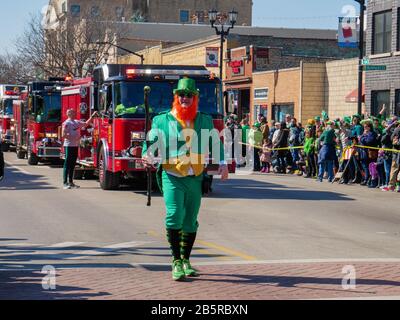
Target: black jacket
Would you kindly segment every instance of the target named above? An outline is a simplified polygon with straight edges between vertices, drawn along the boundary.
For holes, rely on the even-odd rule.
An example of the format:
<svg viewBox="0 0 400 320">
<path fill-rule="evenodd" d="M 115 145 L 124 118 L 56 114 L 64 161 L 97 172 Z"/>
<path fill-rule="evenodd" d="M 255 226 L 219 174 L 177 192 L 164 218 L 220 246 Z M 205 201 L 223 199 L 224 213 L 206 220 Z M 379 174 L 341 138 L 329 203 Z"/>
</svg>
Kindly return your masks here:
<svg viewBox="0 0 400 320">
<path fill-rule="evenodd" d="M 0 182 L 3 178 L 4 174 L 4 159 L 3 152 L 1 150 L 2 146 L 0 141 Z"/>
</svg>

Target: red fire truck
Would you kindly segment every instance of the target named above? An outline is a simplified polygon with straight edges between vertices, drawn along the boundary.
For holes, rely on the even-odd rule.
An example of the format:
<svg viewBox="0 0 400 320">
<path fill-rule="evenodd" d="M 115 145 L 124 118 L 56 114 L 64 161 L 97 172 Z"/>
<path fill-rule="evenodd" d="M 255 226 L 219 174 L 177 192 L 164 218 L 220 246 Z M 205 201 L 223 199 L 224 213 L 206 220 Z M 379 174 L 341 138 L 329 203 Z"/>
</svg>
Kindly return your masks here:
<svg viewBox="0 0 400 320">
<path fill-rule="evenodd" d="M 15 101 L 14 106 L 14 112 L 16 119 L 16 145 L 17 157 L 21 159 L 28 157 L 28 164 L 32 165 L 36 165 L 41 161 L 59 161 L 61 148 L 60 136 L 61 120 L 61 89 L 71 84 L 60 78 L 51 78 L 47 81 L 36 81 L 28 83 L 28 92 L 22 93 L 19 100 Z"/>
<path fill-rule="evenodd" d="M 141 159 L 142 145 L 145 139 L 145 125 L 144 86 L 151 86 L 149 101 L 152 116 L 171 108 L 173 97 L 172 93 L 180 78 L 187 76 L 195 79 L 201 94 L 199 109 L 213 116 L 216 128 L 221 131 L 224 127 L 222 109 L 222 97 L 220 89 L 220 79 L 214 78 L 205 67 L 185 66 L 133 65 L 103 65 L 95 68 L 92 78 L 76 80 L 71 87 L 63 88 L 62 93 L 62 109 L 63 121 L 66 121 L 66 111 L 71 108 L 75 109 L 79 120 L 87 120 L 93 111 L 99 111 L 100 117 L 95 119 L 92 128 L 82 132 L 82 136 L 78 160 L 80 167 L 76 174 L 78 178 L 84 175 L 94 173 L 98 175 L 101 188 L 105 190 L 117 189 L 124 180 L 146 181 L 146 173 Z M 119 106 L 128 107 L 128 113 L 119 113 Z"/>
<path fill-rule="evenodd" d="M 3 151 L 7 152 L 11 146 L 15 146 L 15 121 L 13 113 L 13 101 L 19 98 L 20 94 L 23 90 L 27 90 L 25 86 L 15 85 L 0 85 L 0 137 Z"/>
</svg>

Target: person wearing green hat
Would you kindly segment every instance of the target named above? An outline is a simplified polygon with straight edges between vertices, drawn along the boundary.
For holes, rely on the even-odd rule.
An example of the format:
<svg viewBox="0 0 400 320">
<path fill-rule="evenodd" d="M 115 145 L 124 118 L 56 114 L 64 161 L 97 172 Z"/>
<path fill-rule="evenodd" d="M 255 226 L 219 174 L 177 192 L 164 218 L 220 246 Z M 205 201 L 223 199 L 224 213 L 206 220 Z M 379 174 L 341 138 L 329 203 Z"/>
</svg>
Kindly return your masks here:
<svg viewBox="0 0 400 320">
<path fill-rule="evenodd" d="M 190 259 L 199 226 L 198 219 L 203 190 L 203 182 L 205 171 L 206 159 L 210 157 L 214 159 L 213 163 L 219 164 L 219 173 L 224 181 L 228 178 L 228 169 L 224 157 L 224 149 L 219 137 L 212 136 L 214 128 L 212 117 L 208 115 L 198 111 L 199 93 L 194 79 L 184 78 L 179 81 L 178 86 L 174 91 L 174 101 L 171 110 L 160 114 L 153 119 L 152 128 L 149 134 L 150 146 L 148 150 L 145 142 L 143 148 L 143 159 L 147 167 L 152 166 L 155 157 L 161 158 L 157 174 L 158 181 L 164 200 L 166 208 L 166 217 L 165 221 L 167 237 L 173 255 L 172 272 L 173 281 L 181 281 L 188 277 L 198 276 L 198 271 L 191 267 Z"/>
<path fill-rule="evenodd" d="M 364 130 L 362 125 L 360 124 L 361 120 L 361 116 L 359 115 L 353 115 L 352 120 L 352 125 L 353 123 L 352 130 L 352 136 L 357 138 L 359 137 L 363 134 Z"/>
<path fill-rule="evenodd" d="M 327 170 L 328 174 L 328 178 L 329 182 L 333 182 L 334 176 L 334 165 L 337 158 L 335 146 L 336 146 L 335 124 L 332 120 L 327 122 L 327 127 L 320 137 L 318 143 L 322 146 L 319 152 L 318 160 L 319 170 L 318 178 L 320 182 L 323 182 L 324 175 Z"/>
<path fill-rule="evenodd" d="M 261 130 L 261 123 L 257 122 L 253 124 L 253 125 L 249 132 L 249 138 L 248 136 L 249 145 L 251 145 L 254 150 L 254 154 L 253 171 L 258 172 L 261 170 L 260 156 L 259 155 L 260 149 L 258 148 L 262 148 L 263 142 L 263 134 Z"/>
</svg>

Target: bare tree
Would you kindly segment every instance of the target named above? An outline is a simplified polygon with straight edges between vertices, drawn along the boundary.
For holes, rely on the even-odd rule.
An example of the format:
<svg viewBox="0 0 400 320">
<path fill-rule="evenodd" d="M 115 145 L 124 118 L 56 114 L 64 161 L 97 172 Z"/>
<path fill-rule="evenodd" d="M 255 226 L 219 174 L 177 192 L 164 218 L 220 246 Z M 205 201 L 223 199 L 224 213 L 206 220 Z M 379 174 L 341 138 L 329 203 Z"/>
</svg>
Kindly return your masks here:
<svg viewBox="0 0 400 320">
<path fill-rule="evenodd" d="M 20 56 L 7 53 L 0 56 L 0 83 L 4 83 L 21 84 L 26 83 L 36 77 L 35 70 L 28 62 L 23 60 Z"/>
<path fill-rule="evenodd" d="M 112 21 L 108 21 L 105 17 L 94 16 L 92 12 L 82 13 L 81 18 L 69 18 L 54 28 L 47 28 L 42 23 L 42 18 L 33 15 L 27 25 L 26 31 L 17 41 L 16 45 L 18 53 L 24 60 L 29 62 L 35 68 L 41 70 L 43 77 L 72 75 L 76 77 L 81 77 L 85 76 L 89 73 L 91 64 L 99 64 L 109 52 L 113 46 L 105 42 L 113 43 L 118 37 L 122 37 L 125 33 L 124 28 L 118 27 Z M 103 44 L 95 44 L 99 42 Z"/>
</svg>

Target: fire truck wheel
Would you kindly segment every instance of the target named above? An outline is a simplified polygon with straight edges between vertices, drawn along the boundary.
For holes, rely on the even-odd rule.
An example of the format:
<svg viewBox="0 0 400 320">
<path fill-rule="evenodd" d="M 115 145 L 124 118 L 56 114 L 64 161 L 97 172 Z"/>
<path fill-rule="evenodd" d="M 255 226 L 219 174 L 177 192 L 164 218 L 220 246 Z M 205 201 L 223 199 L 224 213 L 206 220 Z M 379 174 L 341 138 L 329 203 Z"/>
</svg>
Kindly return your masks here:
<svg viewBox="0 0 400 320">
<path fill-rule="evenodd" d="M 2 143 L 1 146 L 1 151 L 6 152 L 8 152 L 10 148 L 10 145 L 5 143 Z"/>
<path fill-rule="evenodd" d="M 100 185 L 103 190 L 113 190 L 118 189 L 118 188 L 120 184 L 120 174 L 118 173 L 114 173 L 107 170 L 104 159 L 105 159 L 105 155 L 104 148 L 102 147 L 100 152 L 99 163 L 99 179 Z"/>
<path fill-rule="evenodd" d="M 74 179 L 77 180 L 82 180 L 84 175 L 84 171 L 82 170 L 75 170 L 74 173 Z"/>
<path fill-rule="evenodd" d="M 28 151 L 28 164 L 33 166 L 38 164 L 39 162 L 39 158 L 36 156 L 37 155 L 29 150 Z"/>
<path fill-rule="evenodd" d="M 17 153 L 17 158 L 20 159 L 25 159 L 26 153 L 22 150 L 18 150 Z"/>
</svg>

